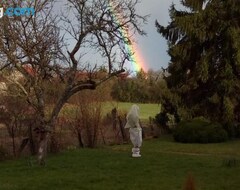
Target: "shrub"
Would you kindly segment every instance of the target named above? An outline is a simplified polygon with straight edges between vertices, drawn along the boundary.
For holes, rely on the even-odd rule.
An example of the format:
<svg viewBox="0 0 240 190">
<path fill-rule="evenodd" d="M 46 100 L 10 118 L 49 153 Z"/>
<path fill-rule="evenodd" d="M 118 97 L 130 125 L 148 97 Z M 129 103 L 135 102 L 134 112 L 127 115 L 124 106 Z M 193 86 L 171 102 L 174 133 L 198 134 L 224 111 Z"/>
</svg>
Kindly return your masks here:
<svg viewBox="0 0 240 190">
<path fill-rule="evenodd" d="M 155 117 L 155 120 L 157 124 L 162 125 L 164 125 L 162 126 L 166 125 L 169 120 L 169 119 L 166 112 L 160 112 L 162 113 L 158 113 Z"/>
<path fill-rule="evenodd" d="M 224 128 L 227 132 L 229 137 L 234 138 L 240 138 L 240 124 L 238 123 L 226 123 L 224 126 Z"/>
<path fill-rule="evenodd" d="M 235 132 L 236 136 L 234 137 L 239 138 L 240 138 L 240 124 L 239 123 L 235 125 L 235 131 L 236 133 Z"/>
<path fill-rule="evenodd" d="M 174 131 L 173 135 L 175 140 L 179 142 L 188 143 L 212 143 L 223 142 L 227 140 L 228 139 L 228 135 L 227 133 L 220 124 L 216 123 L 212 123 L 208 121 L 203 118 L 198 118 L 188 121 L 181 121 L 178 125 Z"/>
<path fill-rule="evenodd" d="M 0 145 L 0 161 L 1 161 L 6 159 L 8 154 L 7 155 L 7 150 L 3 147 Z"/>
<path fill-rule="evenodd" d="M 169 120 L 167 112 L 160 112 L 162 113 L 158 113 L 155 117 L 154 121 L 164 132 L 169 133 L 171 132 L 171 130 L 168 124 L 168 122 L 171 120 Z"/>
</svg>

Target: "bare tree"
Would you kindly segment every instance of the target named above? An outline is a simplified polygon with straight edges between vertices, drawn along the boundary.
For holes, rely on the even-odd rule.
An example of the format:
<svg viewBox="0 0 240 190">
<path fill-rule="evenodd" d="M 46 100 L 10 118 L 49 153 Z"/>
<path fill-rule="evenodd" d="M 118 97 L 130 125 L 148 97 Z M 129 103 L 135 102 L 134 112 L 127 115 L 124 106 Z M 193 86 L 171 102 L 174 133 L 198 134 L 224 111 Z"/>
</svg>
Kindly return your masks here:
<svg viewBox="0 0 240 190">
<path fill-rule="evenodd" d="M 19 90 L 19 96 L 25 97 L 28 104 L 34 108 L 37 114 L 37 119 L 36 130 L 39 136 L 38 160 L 40 164 L 44 164 L 48 141 L 51 130 L 53 130 L 57 117 L 63 106 L 69 99 L 73 95 L 84 89 L 94 89 L 101 84 L 110 78 L 124 71 L 124 63 L 130 59 L 132 52 L 127 51 L 125 44 L 131 44 L 131 37 L 134 33 L 145 34 L 140 27 L 146 20 L 146 16 L 139 16 L 136 12 L 136 6 L 139 0 L 68 0 L 66 4 L 64 12 L 60 15 L 54 15 L 53 10 L 54 0 L 37 0 L 33 1 L 11 0 L 14 5 L 20 7 L 34 7 L 35 11 L 35 15 L 29 16 L 9 17 L 5 16 L 1 19 L 0 44 L 0 53 L 2 60 L 5 60 L 0 69 L 2 71 L 7 68 L 19 72 L 24 77 L 21 82 L 15 80 L 14 84 Z M 46 85 L 56 85 L 56 79 L 61 85 L 61 89 L 58 94 L 56 101 L 52 102 L 53 108 L 47 107 L 46 100 L 50 97 L 46 95 Z M 90 50 L 100 55 L 99 63 L 92 63 L 86 58 L 87 54 Z M 100 78 L 95 76 L 95 73 L 104 66 L 108 68 L 108 74 Z M 46 116 L 46 111 L 51 112 Z M 84 77 L 80 75 L 84 73 Z"/>
</svg>

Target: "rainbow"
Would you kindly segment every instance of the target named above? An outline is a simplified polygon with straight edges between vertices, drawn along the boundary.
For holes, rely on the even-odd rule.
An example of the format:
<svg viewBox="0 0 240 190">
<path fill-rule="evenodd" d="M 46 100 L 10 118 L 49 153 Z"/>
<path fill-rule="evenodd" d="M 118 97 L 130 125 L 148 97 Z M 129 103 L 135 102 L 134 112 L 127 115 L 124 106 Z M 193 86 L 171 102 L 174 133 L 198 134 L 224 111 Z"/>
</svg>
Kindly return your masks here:
<svg viewBox="0 0 240 190">
<path fill-rule="evenodd" d="M 124 44 L 126 49 L 130 56 L 130 58 L 129 60 L 131 64 L 131 69 L 134 71 L 132 72 L 137 72 L 141 70 L 142 68 L 145 72 L 147 68 L 145 65 L 146 65 L 143 57 L 141 52 L 136 43 L 131 40 L 131 44 L 127 43 Z M 112 0 L 109 0 L 109 6 L 112 13 L 113 17 L 116 22 L 120 24 L 121 23 L 121 19 L 119 15 L 118 14 L 120 13 L 116 13 L 115 9 L 114 11 L 114 6 Z M 127 39 L 131 39 L 131 37 L 129 35 L 128 31 L 122 28 L 120 28 L 120 32 L 123 38 Z"/>
</svg>

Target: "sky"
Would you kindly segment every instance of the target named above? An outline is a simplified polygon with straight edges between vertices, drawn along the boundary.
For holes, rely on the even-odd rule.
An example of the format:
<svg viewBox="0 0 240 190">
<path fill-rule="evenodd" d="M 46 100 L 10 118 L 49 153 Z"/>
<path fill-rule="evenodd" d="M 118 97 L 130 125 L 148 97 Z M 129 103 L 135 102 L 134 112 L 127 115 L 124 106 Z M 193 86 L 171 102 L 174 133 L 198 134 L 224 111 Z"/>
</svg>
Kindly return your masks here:
<svg viewBox="0 0 240 190">
<path fill-rule="evenodd" d="M 167 26 L 170 21 L 169 14 L 169 9 L 171 4 L 174 3 L 178 9 L 180 6 L 180 0 L 142 0 L 140 4 L 138 5 L 137 10 L 138 13 L 144 15 L 150 14 L 150 17 L 148 19 L 148 23 L 142 28 L 147 32 L 147 36 L 142 36 L 136 35 L 137 43 L 137 50 L 139 54 L 141 54 L 142 61 L 141 65 L 143 65 L 145 71 L 151 69 L 156 70 L 160 70 L 162 66 L 165 69 L 168 65 L 170 58 L 167 53 L 168 48 L 167 46 L 167 42 L 157 31 L 155 24 L 156 19 L 160 25 L 164 25 L 162 26 Z"/>
<path fill-rule="evenodd" d="M 180 0 L 142 0 L 136 7 L 137 14 L 142 15 L 149 15 L 147 24 L 142 26 L 147 34 L 146 36 L 142 36 L 138 35 L 134 36 L 136 43 L 133 48 L 138 58 L 137 61 L 138 61 L 137 65 L 141 65 L 144 71 L 148 71 L 149 69 L 156 70 L 156 71 L 167 67 L 170 59 L 167 52 L 168 49 L 167 42 L 157 31 L 157 29 L 155 26 L 156 19 L 162 26 L 167 26 L 170 21 L 169 14 L 169 9 L 171 4 L 174 3 L 177 8 L 181 8 L 180 4 Z M 125 63 L 125 67 L 129 70 L 134 73 L 136 69 L 131 62 Z M 61 9 L 60 7 L 64 4 L 65 0 L 58 0 L 59 4 L 55 7 L 55 11 Z M 90 59 L 95 59 L 97 60 L 92 62 L 98 62 L 100 57 L 95 56 L 95 58 L 90 57 Z"/>
<path fill-rule="evenodd" d="M 162 67 L 165 68 L 167 67 L 170 59 L 167 52 L 168 48 L 167 45 L 167 41 L 157 32 L 157 28 L 155 26 L 156 19 L 160 25 L 167 26 L 168 22 L 170 22 L 169 13 L 170 4 L 174 3 L 177 8 L 181 8 L 180 4 L 180 0 L 142 0 L 136 7 L 137 14 L 142 15 L 149 15 L 147 24 L 143 26 L 143 28 L 147 34 L 146 36 L 141 36 L 139 35 L 133 36 L 137 43 L 132 47 L 134 48 L 136 55 L 141 59 L 137 59 L 137 65 L 141 65 L 142 69 L 146 71 L 150 69 L 155 70 L 160 70 Z M 66 2 L 66 0 L 58 0 L 58 3 L 54 10 L 58 12 L 61 8 Z M 125 66 L 127 68 L 134 71 L 134 67 L 132 63 L 128 62 Z M 97 56 L 95 62 L 99 62 L 99 58 Z M 70 43 L 73 44 L 75 43 Z"/>
</svg>

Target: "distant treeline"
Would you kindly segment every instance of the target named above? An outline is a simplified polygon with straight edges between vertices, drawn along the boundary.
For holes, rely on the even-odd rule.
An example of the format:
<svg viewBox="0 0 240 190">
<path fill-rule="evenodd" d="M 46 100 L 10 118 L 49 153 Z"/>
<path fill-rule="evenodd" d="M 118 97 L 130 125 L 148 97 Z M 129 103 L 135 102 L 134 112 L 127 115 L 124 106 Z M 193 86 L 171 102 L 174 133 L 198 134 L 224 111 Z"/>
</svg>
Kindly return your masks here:
<svg viewBox="0 0 240 190">
<path fill-rule="evenodd" d="M 129 77 L 119 78 L 113 85 L 111 95 L 113 99 L 119 101 L 124 102 L 128 102 L 149 103 L 159 103 L 161 98 L 161 91 L 166 88 L 166 84 L 163 78 L 163 72 L 161 71 L 155 71 L 149 70 L 151 71 L 146 72 L 141 69 L 134 77 Z"/>
</svg>

